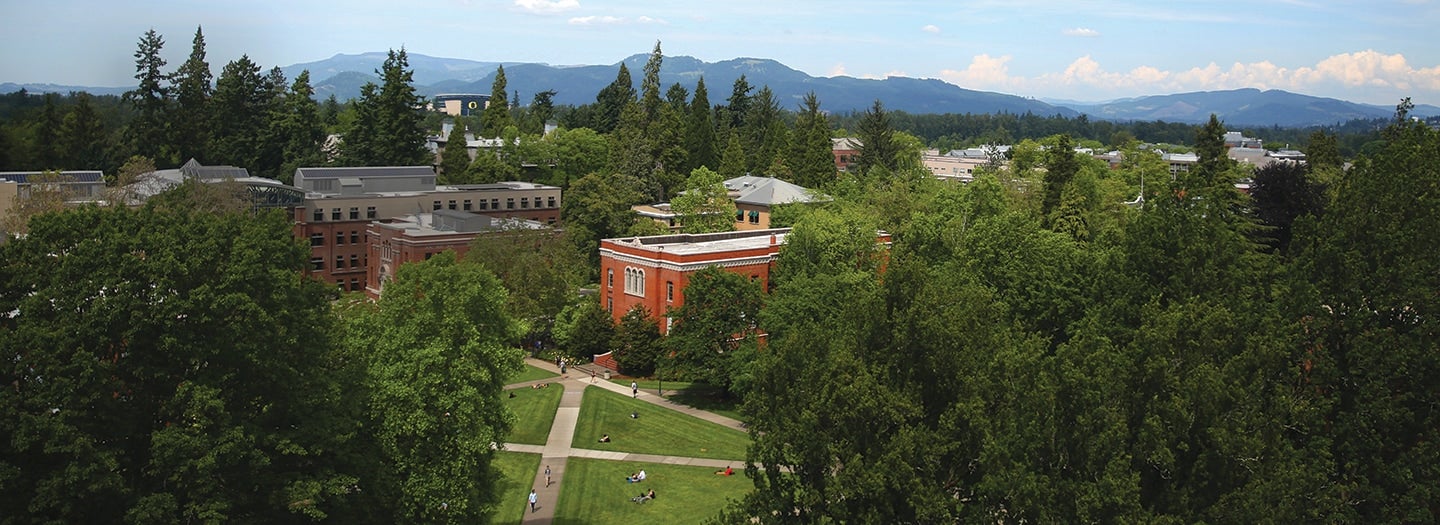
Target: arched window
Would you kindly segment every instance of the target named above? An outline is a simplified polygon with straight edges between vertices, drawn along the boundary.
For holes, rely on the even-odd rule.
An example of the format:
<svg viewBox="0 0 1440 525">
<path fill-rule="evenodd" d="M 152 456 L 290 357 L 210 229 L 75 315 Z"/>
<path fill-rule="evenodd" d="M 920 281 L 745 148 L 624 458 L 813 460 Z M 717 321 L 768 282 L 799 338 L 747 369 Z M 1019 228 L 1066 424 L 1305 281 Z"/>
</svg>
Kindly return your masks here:
<svg viewBox="0 0 1440 525">
<path fill-rule="evenodd" d="M 625 293 L 643 297 L 644 295 L 644 287 L 645 281 L 644 270 L 627 266 L 625 269 Z"/>
</svg>

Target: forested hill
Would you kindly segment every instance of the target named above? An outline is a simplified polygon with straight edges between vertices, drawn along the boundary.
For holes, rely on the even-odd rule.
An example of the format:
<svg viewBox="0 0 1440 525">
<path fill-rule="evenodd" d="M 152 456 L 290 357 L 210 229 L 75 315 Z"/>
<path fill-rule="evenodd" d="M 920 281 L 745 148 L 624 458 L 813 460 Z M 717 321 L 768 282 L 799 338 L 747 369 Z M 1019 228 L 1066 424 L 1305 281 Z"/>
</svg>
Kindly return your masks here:
<svg viewBox="0 0 1440 525">
<path fill-rule="evenodd" d="M 667 86 L 677 83 L 692 91 L 698 79 L 704 78 L 709 91 L 720 98 L 727 96 L 734 81 L 743 74 L 752 86 L 770 86 L 784 109 L 796 109 L 805 93 L 815 91 L 824 110 L 835 112 L 862 111 L 879 98 L 887 108 L 915 113 L 1007 113 L 1078 116 L 1077 111 L 1018 96 L 964 89 L 939 80 L 892 77 L 882 80 L 847 77 L 814 77 L 770 59 L 740 58 L 711 63 L 686 56 L 666 57 L 661 72 L 661 84 Z M 533 63 L 517 64 L 505 63 L 508 88 L 519 92 L 523 101 L 539 91 L 556 90 L 555 103 L 576 105 L 593 103 L 598 92 L 616 78 L 619 64 L 601 65 L 561 66 Z M 435 58 L 410 53 L 418 92 L 428 95 L 459 92 L 489 93 L 497 63 Z M 311 70 L 317 95 L 322 98 L 332 93 L 342 100 L 355 97 L 365 82 L 377 80 L 373 72 L 385 58 L 383 53 L 358 55 L 338 55 L 326 60 L 282 68 L 290 78 L 303 69 Z M 650 55 L 638 54 L 624 60 L 638 90 L 641 77 L 639 73 Z M 478 77 L 474 73 L 483 70 L 485 75 Z"/>
<path fill-rule="evenodd" d="M 1213 113 L 1230 125 L 1241 126 L 1271 126 L 1290 127 L 1323 126 L 1354 120 L 1387 118 L 1394 114 L 1395 104 L 1387 106 L 1355 103 L 1342 100 L 1305 95 L 1279 90 L 1246 89 L 1194 92 L 1123 99 L 1099 104 L 1066 104 L 1071 108 L 1099 119 L 1118 120 L 1164 121 L 1197 124 L 1204 123 Z M 1422 117 L 1440 115 L 1440 107 L 1419 104 L 1410 113 Z"/>
</svg>

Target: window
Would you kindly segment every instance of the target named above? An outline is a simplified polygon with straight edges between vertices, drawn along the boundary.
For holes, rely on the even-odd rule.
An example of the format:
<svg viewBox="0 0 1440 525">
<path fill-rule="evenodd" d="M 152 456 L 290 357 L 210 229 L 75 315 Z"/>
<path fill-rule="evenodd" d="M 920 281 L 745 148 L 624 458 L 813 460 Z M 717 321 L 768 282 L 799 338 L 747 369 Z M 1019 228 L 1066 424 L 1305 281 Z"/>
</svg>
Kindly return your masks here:
<svg viewBox="0 0 1440 525">
<path fill-rule="evenodd" d="M 345 235 L 344 237 L 344 232 L 338 231 L 335 234 L 335 245 L 337 246 L 344 245 Z"/>
<path fill-rule="evenodd" d="M 674 298 L 674 285 L 673 281 L 667 281 L 666 286 L 666 298 L 667 302 L 672 302 Z"/>
<path fill-rule="evenodd" d="M 342 220 L 342 214 L 340 208 L 333 208 L 331 216 L 332 216 L 332 220 L 338 221 Z"/>
<path fill-rule="evenodd" d="M 425 260 L 429 260 L 433 257 L 434 253 L 427 252 L 426 254 L 425 252 L 424 258 Z"/>
<path fill-rule="evenodd" d="M 506 201 L 506 209 L 514 209 L 515 207 L 515 199 L 513 198 L 507 198 Z"/>
<path fill-rule="evenodd" d="M 350 281 L 350 291 L 361 291 L 362 289 L 358 278 L 352 278 Z"/>
<path fill-rule="evenodd" d="M 644 270 L 636 268 L 628 267 L 625 270 L 625 293 L 642 297 L 644 296 L 645 279 Z"/>
<path fill-rule="evenodd" d="M 457 208 L 457 203 L 455 200 L 452 200 L 448 201 L 448 209 L 451 210 L 456 210 Z"/>
<path fill-rule="evenodd" d="M 343 255 L 336 255 L 335 258 L 335 265 L 334 267 L 336 270 L 345 268 L 345 261 Z"/>
<path fill-rule="evenodd" d="M 310 261 L 311 265 L 313 271 L 324 271 L 324 259 L 321 257 L 312 257 Z"/>
<path fill-rule="evenodd" d="M 433 201 L 433 210 L 438 210 L 442 209 L 442 201 L 438 200 L 434 200 L 436 201 Z"/>
<path fill-rule="evenodd" d="M 488 205 L 488 201 L 484 199 L 480 199 L 478 203 L 479 205 L 479 209 L 482 210 L 487 210 L 489 206 Z"/>
<path fill-rule="evenodd" d="M 670 332 L 673 325 L 673 317 L 666 316 L 665 331 L 667 334 Z"/>
<path fill-rule="evenodd" d="M 325 238 L 323 234 L 317 233 L 311 235 L 310 239 L 312 247 L 324 246 L 324 240 Z"/>
<path fill-rule="evenodd" d="M 319 222 L 323 221 L 324 215 L 323 209 L 317 207 L 313 212 L 313 222 Z"/>
<path fill-rule="evenodd" d="M 463 201 L 463 209 L 466 211 L 471 211 L 472 209 L 472 201 L 469 199 L 467 199 Z"/>
<path fill-rule="evenodd" d="M 375 219 L 377 216 L 376 207 L 372 206 L 367 207 L 366 218 L 369 219 Z"/>
<path fill-rule="evenodd" d="M 607 308 L 606 306 L 607 311 L 612 312 L 613 314 L 614 309 L 613 302 L 613 298 L 607 298 Z"/>
<path fill-rule="evenodd" d="M 351 207 L 349 210 L 349 220 L 360 220 L 359 211 L 359 207 Z"/>
<path fill-rule="evenodd" d="M 556 198 L 552 196 L 547 198 L 547 206 L 545 207 L 552 208 L 553 208 L 557 207 L 556 202 Z"/>
<path fill-rule="evenodd" d="M 529 198 L 527 197 L 522 197 L 520 200 L 521 208 L 524 209 L 528 209 L 529 207 Z"/>
<path fill-rule="evenodd" d="M 744 212 L 743 210 L 739 210 L 737 209 L 735 218 L 736 222 L 743 222 L 744 220 Z"/>
<path fill-rule="evenodd" d="M 357 268 L 361 267 L 359 255 L 353 254 L 350 257 L 350 268 Z"/>
<path fill-rule="evenodd" d="M 613 288 L 613 279 L 614 273 L 612 268 L 607 271 L 607 288 Z"/>
<path fill-rule="evenodd" d="M 749 213 L 749 222 L 752 224 L 758 224 L 760 215 L 758 211 L 752 210 Z"/>
<path fill-rule="evenodd" d="M 350 236 L 350 240 L 351 244 L 359 244 L 359 240 L 358 231 L 353 231 L 352 229 Z"/>
<path fill-rule="evenodd" d="M 491 199 L 490 204 L 491 209 L 497 210 L 501 209 L 499 204 L 499 200 L 498 198 L 495 198 Z"/>
<path fill-rule="evenodd" d="M 346 291 L 345 283 L 344 279 L 337 279 L 336 284 L 340 291 L 342 292 Z"/>
</svg>

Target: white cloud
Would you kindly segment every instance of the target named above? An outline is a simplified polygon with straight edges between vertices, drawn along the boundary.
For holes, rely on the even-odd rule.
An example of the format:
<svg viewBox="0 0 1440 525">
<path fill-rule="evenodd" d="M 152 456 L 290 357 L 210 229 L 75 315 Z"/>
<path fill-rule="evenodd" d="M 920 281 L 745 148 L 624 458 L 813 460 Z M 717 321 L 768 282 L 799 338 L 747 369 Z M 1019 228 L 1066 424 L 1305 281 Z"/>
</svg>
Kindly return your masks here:
<svg viewBox="0 0 1440 525">
<path fill-rule="evenodd" d="M 992 57 L 985 54 L 975 56 L 966 68 L 941 70 L 942 79 L 970 89 L 1017 90 L 1054 93 L 1061 96 L 1125 96 L 1205 90 L 1222 90 L 1243 88 L 1280 89 L 1310 94 L 1330 93 L 1321 96 L 1339 96 L 1344 89 L 1385 90 L 1383 96 L 1389 96 L 1393 92 L 1440 91 L 1440 66 L 1420 67 L 1410 64 L 1403 55 L 1368 50 L 1330 56 L 1313 65 L 1294 68 L 1283 67 L 1268 61 L 1245 63 L 1236 62 L 1227 67 L 1212 63 L 1183 70 L 1164 70 L 1151 66 L 1140 66 L 1127 71 L 1109 71 L 1089 55 L 1079 57 L 1058 72 L 1046 73 L 1035 77 L 1011 76 L 1008 69 L 1011 56 Z"/>
<path fill-rule="evenodd" d="M 931 24 L 922 27 L 921 30 L 928 33 L 937 34 L 941 32 L 941 30 L 938 26 Z"/>
<path fill-rule="evenodd" d="M 551 14 L 576 9 L 580 7 L 579 0 L 515 0 L 514 5 L 525 11 L 538 14 Z"/>
<path fill-rule="evenodd" d="M 1099 37 L 1100 33 L 1095 30 L 1087 28 L 1070 28 L 1062 31 L 1062 34 L 1066 36 L 1083 37 Z"/>
<path fill-rule="evenodd" d="M 838 63 L 829 71 L 828 76 L 832 77 L 843 76 L 847 75 L 845 65 L 842 63 Z"/>
<path fill-rule="evenodd" d="M 572 25 L 612 25 L 635 24 L 668 24 L 668 22 L 662 19 L 645 16 L 641 16 L 632 20 L 623 17 L 605 16 L 587 16 L 583 17 L 572 17 L 567 22 Z"/>
<path fill-rule="evenodd" d="M 623 23 L 625 19 L 612 16 L 591 16 L 569 18 L 568 23 L 572 25 L 610 25 Z"/>
</svg>

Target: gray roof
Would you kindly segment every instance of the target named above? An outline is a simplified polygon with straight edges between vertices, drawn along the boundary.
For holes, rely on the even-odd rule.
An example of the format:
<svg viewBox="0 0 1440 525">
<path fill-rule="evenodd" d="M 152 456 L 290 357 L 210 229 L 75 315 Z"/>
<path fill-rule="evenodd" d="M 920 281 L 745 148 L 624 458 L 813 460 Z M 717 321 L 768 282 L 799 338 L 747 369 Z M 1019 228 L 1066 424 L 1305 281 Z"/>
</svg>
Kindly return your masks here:
<svg viewBox="0 0 1440 525">
<path fill-rule="evenodd" d="M 428 166 L 387 166 L 383 167 L 307 167 L 297 168 L 297 174 L 301 174 L 305 179 L 324 179 L 366 177 L 402 177 L 435 176 L 434 168 Z"/>
<path fill-rule="evenodd" d="M 817 201 L 817 195 L 809 189 L 771 177 L 758 177 L 748 175 L 727 180 L 723 183 L 729 192 L 738 193 L 734 198 L 735 203 L 768 206 L 797 202 L 804 203 Z"/>
<path fill-rule="evenodd" d="M 226 165 L 205 166 L 200 164 L 196 159 L 192 158 L 177 170 L 182 176 L 196 178 L 205 181 L 227 179 L 244 179 L 249 177 L 248 169 Z"/>
</svg>

